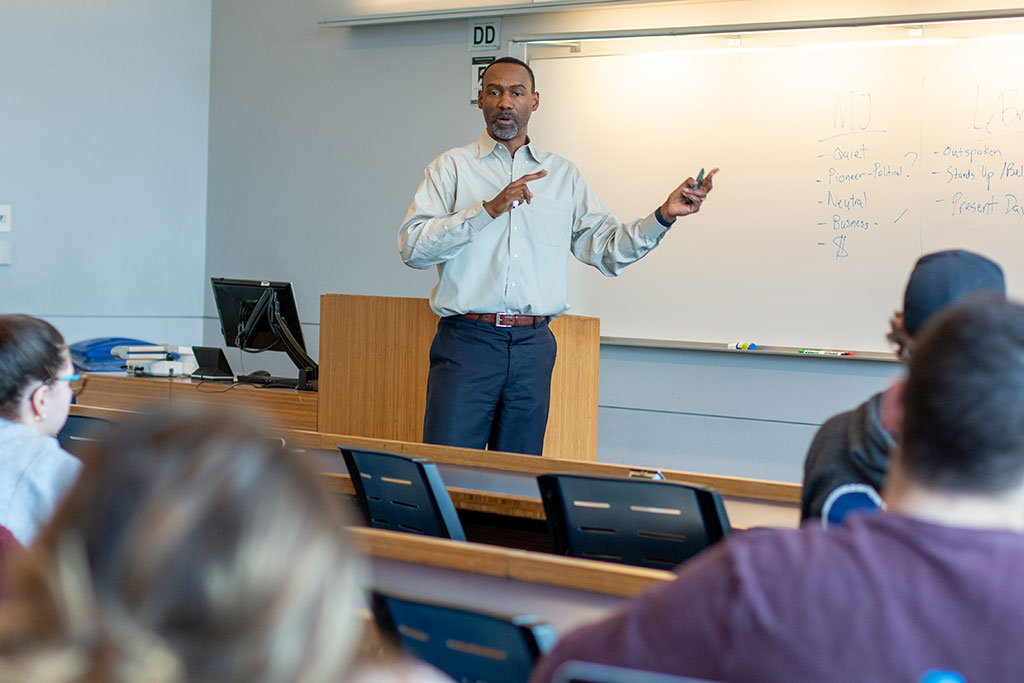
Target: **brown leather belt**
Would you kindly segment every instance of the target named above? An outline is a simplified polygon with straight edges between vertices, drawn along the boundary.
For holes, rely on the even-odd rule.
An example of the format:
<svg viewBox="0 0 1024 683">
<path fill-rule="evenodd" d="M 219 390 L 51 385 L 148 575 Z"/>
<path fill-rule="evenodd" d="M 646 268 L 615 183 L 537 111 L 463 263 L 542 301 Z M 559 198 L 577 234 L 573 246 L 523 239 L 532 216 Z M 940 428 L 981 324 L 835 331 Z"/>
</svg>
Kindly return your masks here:
<svg viewBox="0 0 1024 683">
<path fill-rule="evenodd" d="M 523 315 L 504 313 L 486 313 L 482 314 L 476 313 L 467 313 L 460 316 L 471 320 L 483 322 L 495 325 L 497 327 L 509 327 L 530 326 L 542 324 L 549 320 L 549 316 L 539 316 Z"/>
</svg>

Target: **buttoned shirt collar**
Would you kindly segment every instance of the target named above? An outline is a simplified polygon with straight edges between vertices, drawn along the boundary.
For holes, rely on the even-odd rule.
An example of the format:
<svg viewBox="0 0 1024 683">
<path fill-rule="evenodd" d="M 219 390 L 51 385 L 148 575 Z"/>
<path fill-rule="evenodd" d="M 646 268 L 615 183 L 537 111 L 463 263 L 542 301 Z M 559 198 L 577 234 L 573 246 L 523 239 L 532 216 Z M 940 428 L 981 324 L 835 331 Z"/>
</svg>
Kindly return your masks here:
<svg viewBox="0 0 1024 683">
<path fill-rule="evenodd" d="M 507 147 L 502 143 L 492 138 L 486 129 L 485 129 L 477 142 L 477 158 L 482 159 L 491 154 L 495 153 L 498 146 L 502 147 L 507 153 Z M 526 142 L 521 149 L 525 149 L 531 158 L 536 162 L 540 163 L 545 153 L 534 145 L 528 135 Z"/>
</svg>

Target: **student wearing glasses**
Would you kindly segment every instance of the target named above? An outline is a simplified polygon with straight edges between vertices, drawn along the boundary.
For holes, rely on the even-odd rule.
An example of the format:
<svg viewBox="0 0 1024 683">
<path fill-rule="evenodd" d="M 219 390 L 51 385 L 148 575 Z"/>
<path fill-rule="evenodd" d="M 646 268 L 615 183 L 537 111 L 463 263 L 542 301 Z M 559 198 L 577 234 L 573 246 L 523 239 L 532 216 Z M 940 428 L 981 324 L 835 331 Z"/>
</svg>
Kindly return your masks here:
<svg viewBox="0 0 1024 683">
<path fill-rule="evenodd" d="M 66 421 L 72 398 L 85 379 L 75 374 L 66 344 L 58 331 L 47 322 L 27 315 L 0 315 L 0 524 L 7 528 L 23 546 L 31 544 L 41 526 L 49 520 L 62 496 L 73 485 L 81 467 L 80 461 L 60 448 L 55 437 Z"/>
</svg>

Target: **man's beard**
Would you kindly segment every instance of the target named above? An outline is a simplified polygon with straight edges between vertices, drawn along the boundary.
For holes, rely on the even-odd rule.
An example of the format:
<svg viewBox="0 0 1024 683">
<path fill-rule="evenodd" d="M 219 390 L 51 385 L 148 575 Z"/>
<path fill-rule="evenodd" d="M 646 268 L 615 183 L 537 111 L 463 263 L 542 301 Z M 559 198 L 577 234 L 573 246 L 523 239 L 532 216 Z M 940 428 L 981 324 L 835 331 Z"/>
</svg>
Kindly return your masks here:
<svg viewBox="0 0 1024 683">
<path fill-rule="evenodd" d="M 518 117 L 512 114 L 512 120 L 507 123 L 503 123 L 499 122 L 497 117 L 493 118 L 489 125 L 490 130 L 494 137 L 500 140 L 510 140 L 516 138 L 519 134 L 520 126 Z"/>
</svg>

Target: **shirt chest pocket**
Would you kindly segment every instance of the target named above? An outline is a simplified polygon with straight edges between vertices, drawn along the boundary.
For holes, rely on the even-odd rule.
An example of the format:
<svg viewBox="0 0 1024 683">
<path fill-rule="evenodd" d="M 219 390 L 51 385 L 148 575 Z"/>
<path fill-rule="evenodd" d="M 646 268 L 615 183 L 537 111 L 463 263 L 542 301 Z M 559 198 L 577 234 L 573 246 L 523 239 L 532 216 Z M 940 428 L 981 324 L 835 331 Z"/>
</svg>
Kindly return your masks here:
<svg viewBox="0 0 1024 683">
<path fill-rule="evenodd" d="M 529 205 L 530 210 L 528 225 L 528 233 L 532 241 L 541 245 L 560 247 L 564 247 L 568 245 L 572 229 L 572 214 L 569 203 L 555 199 L 535 196 Z"/>
</svg>

